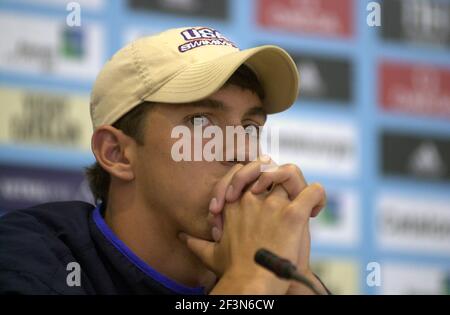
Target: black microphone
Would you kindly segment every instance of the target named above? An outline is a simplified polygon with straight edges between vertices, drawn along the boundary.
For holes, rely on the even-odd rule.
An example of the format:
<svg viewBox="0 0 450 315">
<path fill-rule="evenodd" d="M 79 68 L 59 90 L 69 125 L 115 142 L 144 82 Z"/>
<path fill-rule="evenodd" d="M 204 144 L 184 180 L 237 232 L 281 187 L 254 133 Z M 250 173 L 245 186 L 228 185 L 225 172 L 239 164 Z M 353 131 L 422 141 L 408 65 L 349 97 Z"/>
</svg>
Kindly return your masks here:
<svg viewBox="0 0 450 315">
<path fill-rule="evenodd" d="M 296 266 L 292 264 L 289 260 L 282 258 L 278 256 L 272 252 L 266 249 L 260 248 L 255 254 L 254 258 L 255 262 L 272 272 L 279 277 L 284 279 L 295 280 L 305 285 L 313 291 L 316 295 L 321 295 L 310 281 L 304 276 L 297 272 Z"/>
<path fill-rule="evenodd" d="M 262 266 L 276 274 L 279 277 L 285 279 L 291 279 L 293 274 L 296 270 L 296 267 L 288 260 L 280 257 L 276 255 L 268 250 L 264 249 L 259 249 L 255 254 L 254 258 L 257 263 Z"/>
</svg>

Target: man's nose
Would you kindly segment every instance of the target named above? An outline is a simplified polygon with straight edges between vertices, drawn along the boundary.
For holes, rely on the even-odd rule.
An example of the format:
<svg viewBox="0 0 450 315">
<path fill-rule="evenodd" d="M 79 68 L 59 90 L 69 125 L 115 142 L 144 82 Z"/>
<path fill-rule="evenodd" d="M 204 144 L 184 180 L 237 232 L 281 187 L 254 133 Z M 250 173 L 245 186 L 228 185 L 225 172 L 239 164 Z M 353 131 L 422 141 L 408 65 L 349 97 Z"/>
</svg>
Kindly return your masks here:
<svg viewBox="0 0 450 315">
<path fill-rule="evenodd" d="M 236 135 L 233 142 L 228 139 L 224 142 L 224 150 L 225 154 L 224 158 L 224 162 L 228 165 L 232 166 L 238 163 L 245 165 L 258 158 L 259 154 L 259 146 L 258 142 L 256 138 L 252 139 L 249 135 L 246 134 L 243 136 L 242 135 Z M 240 136 L 242 137 L 239 141 Z"/>
</svg>

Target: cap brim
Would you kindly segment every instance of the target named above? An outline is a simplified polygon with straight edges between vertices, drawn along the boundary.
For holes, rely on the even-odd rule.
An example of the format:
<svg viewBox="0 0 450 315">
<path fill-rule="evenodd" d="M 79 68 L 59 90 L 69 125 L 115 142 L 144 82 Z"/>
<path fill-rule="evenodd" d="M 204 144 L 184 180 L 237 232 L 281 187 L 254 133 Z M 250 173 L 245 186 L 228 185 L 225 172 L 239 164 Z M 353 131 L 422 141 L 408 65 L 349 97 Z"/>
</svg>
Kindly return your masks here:
<svg viewBox="0 0 450 315">
<path fill-rule="evenodd" d="M 221 88 L 238 67 L 245 63 L 255 72 L 265 92 L 263 103 L 265 111 L 269 114 L 283 111 L 291 106 L 295 101 L 298 95 L 299 83 L 299 75 L 295 64 L 289 54 L 279 47 L 269 45 L 265 45 L 225 55 L 218 58 L 190 65 L 172 77 L 155 92 L 143 98 L 144 101 L 175 103 L 184 103 L 197 101 L 206 98 Z"/>
</svg>

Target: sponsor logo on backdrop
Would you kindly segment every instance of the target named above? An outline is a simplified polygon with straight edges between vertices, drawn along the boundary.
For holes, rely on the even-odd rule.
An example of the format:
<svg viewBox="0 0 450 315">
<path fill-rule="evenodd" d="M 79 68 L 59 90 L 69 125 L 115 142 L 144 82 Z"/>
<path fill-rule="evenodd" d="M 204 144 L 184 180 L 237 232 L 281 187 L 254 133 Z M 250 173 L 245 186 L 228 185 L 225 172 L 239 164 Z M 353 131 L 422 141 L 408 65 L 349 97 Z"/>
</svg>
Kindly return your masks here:
<svg viewBox="0 0 450 315">
<path fill-rule="evenodd" d="M 328 191 L 327 193 L 327 204 L 325 209 L 323 209 L 318 218 L 318 222 L 324 226 L 336 226 L 341 220 L 342 222 L 342 205 L 340 201 L 337 196 L 332 195 L 331 197 Z"/>
<path fill-rule="evenodd" d="M 316 100 L 337 101 L 337 104 L 347 105 L 351 102 L 353 97 L 352 74 L 352 65 L 349 60 L 331 57 L 318 57 L 314 55 L 295 53 L 291 54 L 301 74 L 300 94 L 300 101 Z"/>
<path fill-rule="evenodd" d="M 89 150 L 92 131 L 89 110 L 89 97 L 69 94 L 60 94 L 34 90 L 27 90 L 7 88 L 0 88 L 0 97 L 4 103 L 9 105 L 3 107 L 0 119 L 0 142 L 15 144 L 36 144 L 82 150 Z"/>
<path fill-rule="evenodd" d="M 331 292 L 336 295 L 347 294 L 362 294 L 361 290 L 359 286 L 360 268 L 356 261 L 346 259 L 326 258 L 321 258 L 319 259 L 313 259 L 312 264 L 312 269 L 326 285 Z"/>
<path fill-rule="evenodd" d="M 68 27 L 63 30 L 61 50 L 61 53 L 65 58 L 70 59 L 81 60 L 85 55 L 84 38 L 83 30 L 79 27 Z"/>
<path fill-rule="evenodd" d="M 421 44 L 427 44 L 450 47 L 450 3 L 447 1 L 433 0 L 389 0 L 382 3 L 382 22 L 381 35 L 384 39 L 403 42 L 409 42 Z"/>
<path fill-rule="evenodd" d="M 399 250 L 421 253 L 432 253 L 444 255 L 450 255 L 450 199 L 422 198 L 416 196 L 404 195 L 382 194 L 377 202 L 377 215 L 378 233 L 377 233 L 379 245 L 384 249 Z"/>
<path fill-rule="evenodd" d="M 420 295 L 424 294 L 429 295 L 450 294 L 449 286 L 450 274 L 450 267 L 427 265 L 410 264 L 412 262 L 396 263 L 387 262 L 383 264 L 382 272 L 382 276 L 384 280 L 379 293 L 384 294 L 413 295 Z"/>
<path fill-rule="evenodd" d="M 269 117 L 267 126 L 278 129 L 279 137 L 279 161 L 276 163 L 296 163 L 304 172 L 309 172 L 326 175 L 348 177 L 348 178 L 357 176 L 359 169 L 359 152 L 356 128 L 352 123 L 317 119 L 304 119 L 306 118 L 292 119 Z"/>
<path fill-rule="evenodd" d="M 329 1 L 327 0 L 260 0 L 256 2 L 257 17 L 259 25 L 269 28 L 301 33 L 306 33 L 337 37 L 349 37 L 353 36 L 353 7 L 357 4 L 352 0 Z"/>
<path fill-rule="evenodd" d="M 379 68 L 380 89 L 380 102 L 384 109 L 415 114 L 450 118 L 450 69 L 441 69 L 436 66 L 431 66 L 407 64 L 398 64 L 391 62 L 382 62 Z"/>
<path fill-rule="evenodd" d="M 79 80 L 94 79 L 103 64 L 103 33 L 101 27 L 94 23 L 83 23 L 83 27 L 67 27 L 65 19 L 42 17 L 25 14 L 16 14 L 0 12 L 0 34 L 2 41 L 0 48 L 0 71 L 7 71 L 39 75 L 49 75 Z"/>
<path fill-rule="evenodd" d="M 424 142 L 413 151 L 410 158 L 407 162 L 407 166 L 410 171 L 415 174 L 419 176 L 426 177 L 439 177 L 443 175 L 448 170 L 440 154 L 438 149 L 434 143 L 430 142 Z"/>
<path fill-rule="evenodd" d="M 359 238 L 358 221 L 359 223 L 359 202 L 356 193 L 352 191 L 339 191 L 327 190 L 327 204 L 326 208 L 322 210 L 318 217 L 311 221 L 311 234 L 314 236 L 312 240 L 313 243 L 336 245 L 356 245 Z"/>
<path fill-rule="evenodd" d="M 79 200 L 93 203 L 93 198 L 82 171 L 72 171 L 28 166 L 5 164 L 0 164 L 0 211 L 12 210 L 31 206 L 36 204 L 54 201 Z"/>
<path fill-rule="evenodd" d="M 431 180 L 443 182 L 448 182 L 450 179 L 450 139 L 446 138 L 425 136 L 413 134 L 402 134 L 391 131 L 384 131 L 381 137 L 382 159 L 382 171 L 384 175 L 391 175 L 424 180 Z"/>
<path fill-rule="evenodd" d="M 224 20 L 228 19 L 229 15 L 229 0 L 216 0 L 212 1 L 208 0 L 128 0 L 128 6 L 132 9 L 140 12 L 145 11 L 151 11 L 174 14 L 198 17 L 214 18 Z"/>
</svg>

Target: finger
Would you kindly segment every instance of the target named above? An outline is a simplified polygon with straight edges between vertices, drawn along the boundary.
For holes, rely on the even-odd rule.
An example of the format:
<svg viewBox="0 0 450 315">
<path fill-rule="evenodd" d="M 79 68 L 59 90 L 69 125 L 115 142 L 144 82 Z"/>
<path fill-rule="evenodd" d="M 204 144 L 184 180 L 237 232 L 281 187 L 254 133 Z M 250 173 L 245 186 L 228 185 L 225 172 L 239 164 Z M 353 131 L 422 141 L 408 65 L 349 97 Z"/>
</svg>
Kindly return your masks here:
<svg viewBox="0 0 450 315">
<path fill-rule="evenodd" d="M 211 236 L 213 240 L 217 242 L 220 241 L 222 235 L 223 225 L 223 215 L 222 213 L 216 214 L 214 214 L 210 212 L 208 215 L 207 221 L 212 228 L 211 229 Z"/>
<path fill-rule="evenodd" d="M 246 186 L 255 181 L 261 175 L 262 167 L 265 165 L 274 165 L 271 167 L 276 167 L 276 164 L 269 160 L 265 159 L 263 160 L 257 160 L 250 163 L 246 165 L 234 174 L 228 187 L 225 196 L 225 201 L 229 202 L 233 202 L 237 200 L 241 196 L 242 192 Z"/>
<path fill-rule="evenodd" d="M 213 197 L 210 204 L 210 211 L 213 213 L 220 213 L 226 200 L 226 195 L 229 190 L 234 190 L 233 195 L 237 195 L 233 201 L 237 199 L 241 193 L 242 188 L 247 184 L 252 182 L 258 177 L 260 172 L 257 171 L 260 166 L 266 164 L 273 163 L 268 155 L 262 155 L 257 160 L 253 161 L 246 165 L 239 164 L 232 168 L 222 180 L 215 187 Z M 243 172 L 242 178 L 248 182 L 241 185 L 242 184 L 237 185 L 237 190 L 232 184 L 232 180 L 238 172 Z M 250 173 L 254 175 L 247 178 L 245 174 Z M 230 188 L 230 185 L 234 187 Z"/>
<path fill-rule="evenodd" d="M 318 182 L 313 184 L 309 185 L 293 200 L 289 206 L 290 209 L 296 209 L 296 211 L 300 211 L 302 215 L 307 215 L 307 219 L 311 216 L 313 209 L 318 206 L 325 204 L 326 200 L 326 196 L 324 188 Z"/>
<path fill-rule="evenodd" d="M 225 201 L 225 195 L 226 189 L 234 174 L 241 169 L 245 165 L 241 164 L 237 164 L 232 167 L 224 177 L 216 184 L 213 190 L 213 197 L 210 202 L 209 207 L 209 212 L 207 220 L 212 227 L 211 234 L 213 240 L 217 242 L 221 239 L 223 228 L 223 216 L 222 211 Z"/>
<path fill-rule="evenodd" d="M 215 263 L 215 258 L 214 256 L 216 243 L 194 237 L 189 235 L 185 233 L 180 233 L 178 236 L 181 241 L 186 245 L 188 249 L 198 257 L 206 266 L 212 270 L 214 270 L 218 267 Z"/>
<path fill-rule="evenodd" d="M 252 187 L 251 190 L 254 194 L 258 194 L 264 192 L 269 186 L 274 184 L 278 184 L 282 185 L 287 192 L 291 200 L 295 199 L 300 192 L 307 186 L 307 184 L 301 171 L 296 165 L 292 164 L 287 164 L 285 165 L 279 166 L 277 170 L 272 172 L 265 172 L 261 174 L 261 175 Z"/>
<path fill-rule="evenodd" d="M 282 209 L 286 206 L 285 205 L 289 203 L 288 195 L 284 188 L 279 185 L 274 185 L 270 192 L 267 195 L 267 196 L 264 201 L 265 203 L 265 208 L 271 210 Z"/>
<path fill-rule="evenodd" d="M 209 209 L 211 213 L 215 214 L 219 214 L 221 211 L 225 202 L 225 194 L 228 186 L 235 173 L 245 166 L 242 164 L 235 164 L 228 172 L 215 186 L 213 190 L 212 198 L 209 205 Z"/>
<path fill-rule="evenodd" d="M 313 208 L 311 215 L 311 217 L 316 217 L 326 206 L 326 195 L 325 197 L 321 202 L 320 204 Z"/>
<path fill-rule="evenodd" d="M 222 213 L 214 214 L 216 213 L 210 212 L 209 212 L 207 217 L 207 221 L 210 226 L 212 227 L 216 226 L 221 228 L 222 218 Z"/>
<path fill-rule="evenodd" d="M 261 155 L 257 160 L 253 161 L 246 165 L 238 164 L 233 167 L 220 182 L 217 183 L 214 189 L 213 196 L 209 207 L 210 213 L 208 216 L 208 221 L 212 227 L 212 232 L 211 230 L 212 237 L 215 241 L 219 241 L 222 235 L 224 218 L 223 217 L 222 211 L 225 201 L 233 202 L 241 195 L 244 187 L 257 179 L 261 172 L 262 165 L 271 165 L 269 164 L 277 165 L 266 155 Z M 236 197 L 231 201 L 227 200 L 226 196 L 230 189 L 230 186 Z M 238 189 L 233 189 L 234 187 L 232 182 L 234 180 Z M 244 174 L 236 176 L 240 171 Z"/>
<path fill-rule="evenodd" d="M 315 217 L 326 207 L 327 201 L 327 197 L 326 192 L 327 191 L 323 190 L 323 197 L 319 203 L 319 204 L 315 206 L 312 210 L 311 217 Z"/>
<path fill-rule="evenodd" d="M 274 185 L 272 189 L 266 198 L 266 199 L 273 198 L 282 200 L 286 200 L 288 197 L 288 195 L 286 191 L 282 186 L 278 185 Z"/>
</svg>

